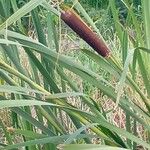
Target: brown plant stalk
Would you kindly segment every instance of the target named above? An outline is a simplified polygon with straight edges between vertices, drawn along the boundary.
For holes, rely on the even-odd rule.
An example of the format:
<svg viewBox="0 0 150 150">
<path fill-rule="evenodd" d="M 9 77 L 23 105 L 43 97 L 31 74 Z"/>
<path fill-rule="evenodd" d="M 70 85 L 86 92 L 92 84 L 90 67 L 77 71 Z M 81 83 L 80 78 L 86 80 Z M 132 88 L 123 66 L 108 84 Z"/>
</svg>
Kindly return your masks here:
<svg viewBox="0 0 150 150">
<path fill-rule="evenodd" d="M 103 39 L 99 38 L 97 34 L 90 29 L 92 28 L 88 27 L 88 26 L 80 17 L 75 11 L 70 8 L 69 9 L 65 9 L 65 10 L 61 12 L 61 18 L 73 31 L 77 33 L 77 35 L 78 35 L 96 51 L 97 51 L 97 53 L 104 57 L 108 57 L 110 53 L 110 50 Z"/>
</svg>

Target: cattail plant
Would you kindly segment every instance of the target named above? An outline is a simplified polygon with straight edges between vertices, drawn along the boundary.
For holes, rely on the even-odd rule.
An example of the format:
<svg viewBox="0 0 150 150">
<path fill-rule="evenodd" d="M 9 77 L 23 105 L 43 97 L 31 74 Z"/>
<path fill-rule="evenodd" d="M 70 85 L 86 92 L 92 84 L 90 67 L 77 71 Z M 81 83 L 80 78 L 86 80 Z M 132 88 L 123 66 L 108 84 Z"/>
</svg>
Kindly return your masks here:
<svg viewBox="0 0 150 150">
<path fill-rule="evenodd" d="M 105 13 L 109 13 L 111 8 L 113 20 L 110 20 L 113 24 L 112 32 L 115 38 L 109 37 L 114 48 L 110 56 L 110 50 L 104 39 L 99 34 L 98 29 L 91 18 L 87 13 L 78 0 L 71 0 L 73 3 L 72 8 L 74 7 L 87 20 L 87 25 L 73 9 L 64 6 L 60 12 L 58 4 L 52 1 L 38 0 L 29 0 L 21 6 L 18 0 L 8 1 L 0 0 L 0 85 L 0 119 L 0 133 L 0 149 L 7 150 L 11 149 L 46 150 L 52 150 L 61 149 L 65 150 L 76 149 L 80 150 L 93 149 L 109 149 L 121 150 L 150 149 L 149 135 L 150 131 L 150 79 L 149 70 L 150 29 L 150 17 L 149 12 L 150 2 L 145 0 L 141 1 L 142 5 L 138 14 L 132 2 L 122 1 L 128 11 L 128 16 L 125 20 L 125 24 L 121 26 L 118 11 L 119 7 L 116 4 L 116 0 L 110 0 Z M 58 23 L 55 17 L 60 16 L 63 21 L 100 55 L 98 55 L 94 52 L 87 49 L 81 49 L 86 56 L 78 54 L 78 61 L 74 61 L 76 55 L 71 56 L 63 53 L 58 53 L 59 43 L 56 37 L 61 37 L 61 32 L 58 33 L 55 28 Z M 134 31 L 136 35 L 133 40 L 130 39 L 129 30 Z M 24 24 L 24 18 L 31 20 Z M 4 116 L 4 109 L 6 108 L 5 115 L 8 111 L 8 116 Z M 88 2 L 101 1 L 95 0 L 91 1 L 87 0 Z M 32 39 L 32 34 L 36 39 Z M 65 1 L 64 5 L 69 3 Z M 85 89 L 84 83 L 86 83 L 86 89 Z M 93 9 L 88 10 L 93 12 Z M 109 29 L 108 26 L 104 27 Z"/>
<path fill-rule="evenodd" d="M 72 8 L 66 8 L 62 11 L 61 16 L 61 18 L 73 31 L 77 33 L 77 35 L 78 35 L 96 51 L 97 51 L 97 53 L 104 57 L 108 57 L 110 53 L 110 51 L 104 40 L 98 37 L 98 35 L 91 30 L 91 29 L 80 17 Z"/>
</svg>

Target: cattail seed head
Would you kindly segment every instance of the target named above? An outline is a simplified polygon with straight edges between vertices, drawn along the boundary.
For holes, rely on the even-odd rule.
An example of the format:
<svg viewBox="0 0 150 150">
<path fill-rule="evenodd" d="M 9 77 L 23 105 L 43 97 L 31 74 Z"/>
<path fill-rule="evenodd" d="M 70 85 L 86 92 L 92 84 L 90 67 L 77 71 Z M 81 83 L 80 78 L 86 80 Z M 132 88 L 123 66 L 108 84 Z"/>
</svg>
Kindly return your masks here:
<svg viewBox="0 0 150 150">
<path fill-rule="evenodd" d="M 76 12 L 71 9 L 65 9 L 61 14 L 61 19 L 75 32 L 85 41 L 98 53 L 102 56 L 104 57 L 108 57 L 110 52 L 109 48 L 108 47 L 104 41 L 103 39 L 99 38 L 97 34 L 92 31 L 85 23 Z"/>
</svg>

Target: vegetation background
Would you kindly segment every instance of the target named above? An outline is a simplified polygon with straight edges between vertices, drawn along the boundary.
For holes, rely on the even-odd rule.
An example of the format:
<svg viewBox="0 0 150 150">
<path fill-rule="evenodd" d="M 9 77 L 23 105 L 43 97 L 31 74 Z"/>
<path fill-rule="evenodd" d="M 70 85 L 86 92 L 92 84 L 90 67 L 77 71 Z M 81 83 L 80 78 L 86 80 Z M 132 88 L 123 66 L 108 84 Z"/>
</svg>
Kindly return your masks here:
<svg viewBox="0 0 150 150">
<path fill-rule="evenodd" d="M 144 0 L 67 0 L 63 1 L 41 0 L 0 0 L 0 110 L 0 149 L 8 150 L 9 149 L 15 150 L 19 149 L 28 150 L 72 150 L 77 149 L 88 150 L 121 150 L 126 149 L 135 150 L 150 149 L 150 67 L 149 63 L 150 57 L 150 8 L 150 0 Z M 105 58 L 99 55 L 72 30 L 62 21 L 60 16 L 62 3 L 69 6 L 77 12 L 82 19 L 101 39 L 103 38 L 111 50 L 111 57 Z"/>
</svg>

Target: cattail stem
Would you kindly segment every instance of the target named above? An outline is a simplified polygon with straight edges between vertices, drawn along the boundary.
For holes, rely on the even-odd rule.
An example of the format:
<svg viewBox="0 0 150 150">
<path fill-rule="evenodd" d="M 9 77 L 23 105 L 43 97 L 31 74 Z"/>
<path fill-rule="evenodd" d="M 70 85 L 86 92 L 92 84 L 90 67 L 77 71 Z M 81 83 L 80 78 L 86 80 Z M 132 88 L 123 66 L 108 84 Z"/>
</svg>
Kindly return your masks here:
<svg viewBox="0 0 150 150">
<path fill-rule="evenodd" d="M 61 19 L 75 32 L 87 43 L 98 53 L 102 56 L 104 57 L 108 57 L 110 53 L 110 50 L 103 39 L 99 38 L 97 34 L 92 31 L 88 26 L 80 17 L 74 10 L 70 9 L 64 9 L 66 10 L 62 11 L 61 15 Z"/>
</svg>

